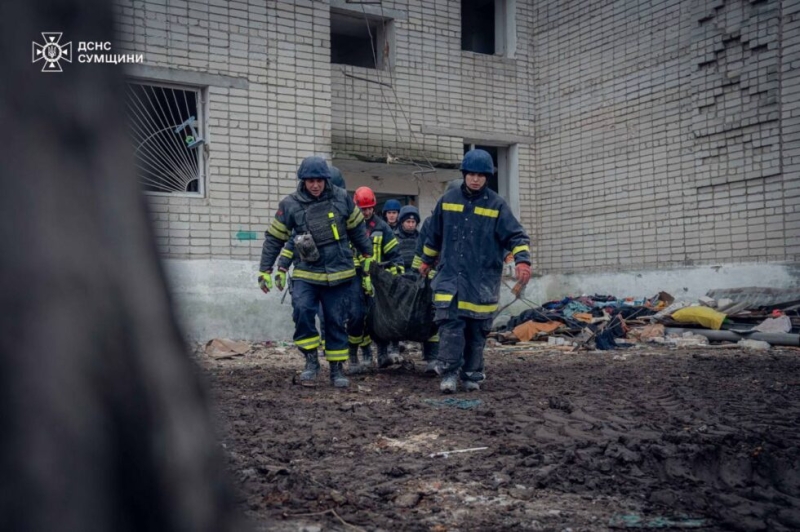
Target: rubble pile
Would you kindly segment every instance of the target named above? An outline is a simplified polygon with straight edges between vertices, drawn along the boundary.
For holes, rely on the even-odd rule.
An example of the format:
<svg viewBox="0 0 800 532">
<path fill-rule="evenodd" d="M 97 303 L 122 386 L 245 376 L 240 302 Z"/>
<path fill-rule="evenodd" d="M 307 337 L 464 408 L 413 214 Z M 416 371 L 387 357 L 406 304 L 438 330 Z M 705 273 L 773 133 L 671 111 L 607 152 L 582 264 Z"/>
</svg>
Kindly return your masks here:
<svg viewBox="0 0 800 532">
<path fill-rule="evenodd" d="M 566 350 L 591 349 L 606 350 L 642 344 L 658 344 L 678 347 L 735 345 L 748 349 L 768 349 L 773 345 L 800 347 L 800 290 L 781 290 L 757 287 L 712 290 L 696 301 L 680 300 L 663 291 L 650 298 L 619 297 L 597 294 L 566 298 L 536 305 L 524 299 L 530 308 L 505 321 L 497 323 L 490 336 L 503 345 L 542 341 L 551 346 Z"/>
</svg>

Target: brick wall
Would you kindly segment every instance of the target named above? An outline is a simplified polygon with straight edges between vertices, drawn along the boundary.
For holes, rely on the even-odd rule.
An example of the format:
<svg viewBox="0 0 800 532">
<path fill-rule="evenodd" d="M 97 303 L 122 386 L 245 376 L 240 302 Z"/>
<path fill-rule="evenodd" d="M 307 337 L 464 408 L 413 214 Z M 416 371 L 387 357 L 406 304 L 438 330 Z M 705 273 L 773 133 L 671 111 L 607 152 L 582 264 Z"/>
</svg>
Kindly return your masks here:
<svg viewBox="0 0 800 532">
<path fill-rule="evenodd" d="M 800 68 L 800 9 L 796 2 L 729 0 L 610 1 L 573 2 L 517 0 L 517 52 L 513 59 L 461 52 L 459 0 L 383 1 L 381 7 L 401 14 L 395 21 L 395 69 L 385 72 L 329 64 L 329 4 L 321 1 L 116 0 L 122 48 L 144 54 L 147 64 L 246 80 L 245 88 L 208 85 L 209 190 L 204 198 L 150 196 L 162 251 L 166 256 L 258 259 L 262 235 L 280 198 L 294 189 L 297 164 L 307 154 L 355 153 L 383 158 L 387 153 L 455 162 L 461 158 L 462 137 L 426 133 L 426 128 L 534 137 L 534 142 L 519 144 L 521 219 L 535 239 L 535 268 L 545 272 L 598 271 L 728 262 L 799 260 L 800 256 Z M 237 233 L 256 231 L 258 240 L 239 240 Z M 393 88 L 356 79 L 347 74 L 387 83 Z"/>
<path fill-rule="evenodd" d="M 536 204 L 540 267 L 546 272 L 593 271 L 755 261 L 796 261 L 800 256 L 797 216 L 800 212 L 798 164 L 798 64 L 800 45 L 797 8 L 777 1 L 720 0 L 695 2 L 669 0 L 646 2 L 597 1 L 589 3 L 538 2 L 534 11 L 534 94 L 536 150 Z"/>
</svg>

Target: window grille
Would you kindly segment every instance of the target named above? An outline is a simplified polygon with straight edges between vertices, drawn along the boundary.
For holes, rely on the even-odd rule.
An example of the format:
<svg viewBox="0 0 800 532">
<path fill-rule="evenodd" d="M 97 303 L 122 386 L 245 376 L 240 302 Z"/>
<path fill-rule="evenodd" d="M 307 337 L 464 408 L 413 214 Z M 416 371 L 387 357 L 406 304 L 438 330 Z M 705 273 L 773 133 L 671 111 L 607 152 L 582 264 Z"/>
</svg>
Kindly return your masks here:
<svg viewBox="0 0 800 532">
<path fill-rule="evenodd" d="M 136 82 L 129 82 L 126 91 L 126 102 L 129 130 L 133 143 L 136 168 L 138 177 L 144 190 L 155 193 L 178 193 L 203 194 L 204 165 L 203 148 L 204 142 L 201 98 L 199 89 L 185 88 Z"/>
</svg>

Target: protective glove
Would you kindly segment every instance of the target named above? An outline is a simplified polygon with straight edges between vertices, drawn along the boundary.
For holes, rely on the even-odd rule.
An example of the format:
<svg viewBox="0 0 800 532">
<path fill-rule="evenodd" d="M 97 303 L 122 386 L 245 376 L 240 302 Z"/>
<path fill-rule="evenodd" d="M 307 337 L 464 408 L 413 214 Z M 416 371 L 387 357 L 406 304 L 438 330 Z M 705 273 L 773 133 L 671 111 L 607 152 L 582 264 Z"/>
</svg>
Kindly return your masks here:
<svg viewBox="0 0 800 532">
<path fill-rule="evenodd" d="M 284 268 L 279 268 L 277 273 L 274 276 L 275 285 L 279 291 L 283 291 L 284 287 L 286 286 L 287 278 L 287 270 Z"/>
<path fill-rule="evenodd" d="M 528 283 L 531 277 L 531 266 L 526 263 L 517 263 L 516 266 L 516 270 L 515 272 L 518 283 L 524 286 Z"/>
<path fill-rule="evenodd" d="M 268 270 L 264 272 L 259 272 L 258 281 L 259 286 L 264 293 L 267 294 L 273 286 L 271 275 L 272 274 L 271 270 Z"/>
<path fill-rule="evenodd" d="M 364 257 L 362 260 L 362 267 L 365 275 L 368 275 L 370 271 L 371 265 L 372 264 L 374 259 L 371 257 Z"/>
<path fill-rule="evenodd" d="M 422 277 L 426 277 L 430 271 L 431 270 L 431 266 L 424 262 L 419 266 L 419 272 Z"/>
<path fill-rule="evenodd" d="M 371 278 L 369 275 L 365 275 L 362 279 L 362 287 L 364 291 L 367 295 L 372 296 L 373 294 L 373 287 L 372 283 Z"/>
</svg>

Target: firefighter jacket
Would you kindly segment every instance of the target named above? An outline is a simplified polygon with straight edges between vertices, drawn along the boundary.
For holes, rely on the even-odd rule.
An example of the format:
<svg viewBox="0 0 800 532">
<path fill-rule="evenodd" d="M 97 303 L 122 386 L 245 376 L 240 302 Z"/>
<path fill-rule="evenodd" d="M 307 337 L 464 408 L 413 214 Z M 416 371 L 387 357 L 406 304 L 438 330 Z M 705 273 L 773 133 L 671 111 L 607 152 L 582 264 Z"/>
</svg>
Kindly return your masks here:
<svg viewBox="0 0 800 532">
<path fill-rule="evenodd" d="M 463 184 L 460 188 L 449 191 L 440 199 L 433 213 L 423 247 L 422 261 L 432 266 L 438 257 L 437 273 L 433 280 L 434 304 L 437 308 L 448 308 L 456 297 L 459 316 L 477 319 L 491 319 L 498 307 L 501 278 L 505 249 L 511 250 L 516 263 L 524 262 L 530 264 L 530 240 L 504 200 L 497 193 L 486 187 L 478 192 L 469 191 Z"/>
<path fill-rule="evenodd" d="M 377 263 L 390 263 L 390 270 L 396 265 L 401 265 L 402 263 L 398 248 L 398 242 L 393 232 L 387 222 L 374 214 L 370 219 L 365 221 L 367 235 L 372 241 L 371 255 L 373 260 Z M 355 262 L 359 265 L 358 257 Z"/>
<path fill-rule="evenodd" d="M 417 245 L 419 238 L 419 231 L 415 230 L 411 232 L 407 232 L 400 225 L 394 233 L 398 243 L 398 251 L 403 265 L 406 270 L 410 269 L 413 264 Z"/>
<path fill-rule="evenodd" d="M 283 199 L 273 220 L 265 235 L 260 266 L 260 271 L 269 271 L 279 254 L 291 264 L 292 259 L 296 260 L 293 278 L 321 285 L 336 285 L 356 276 L 350 242 L 361 254 L 372 255 L 372 246 L 365 230 L 363 214 L 344 189 L 327 184 L 321 196 L 316 199 L 305 190 L 304 182 L 300 181 L 297 191 Z M 285 243 L 295 235 L 300 235 L 310 233 L 313 238 L 320 256 L 313 262 L 302 260 L 296 249 L 282 249 Z"/>
</svg>

